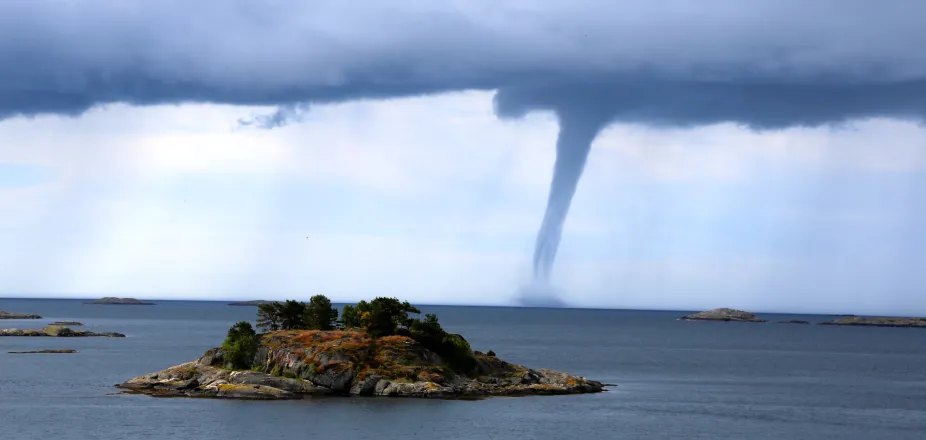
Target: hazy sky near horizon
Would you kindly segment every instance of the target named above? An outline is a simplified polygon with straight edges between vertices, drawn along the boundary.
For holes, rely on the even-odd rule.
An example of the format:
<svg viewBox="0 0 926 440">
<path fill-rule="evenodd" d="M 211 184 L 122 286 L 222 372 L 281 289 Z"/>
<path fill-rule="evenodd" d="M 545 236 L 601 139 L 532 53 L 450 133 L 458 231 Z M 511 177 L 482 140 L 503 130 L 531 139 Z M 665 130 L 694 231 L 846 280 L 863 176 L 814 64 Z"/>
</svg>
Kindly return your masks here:
<svg viewBox="0 0 926 440">
<path fill-rule="evenodd" d="M 406 2 L 401 10 L 377 1 L 312 4 L 277 0 L 267 9 L 252 1 L 204 2 L 183 11 L 173 0 L 122 8 L 117 1 L 89 0 L 62 4 L 13 0 L 0 5 L 0 58 L 0 106 L 0 297 L 77 297 L 119 295 L 153 298 L 278 299 L 325 293 L 337 302 L 392 294 L 417 303 L 506 304 L 530 277 L 530 257 L 547 198 L 557 130 L 556 117 L 542 110 L 567 98 L 614 115 L 614 121 L 596 140 L 567 221 L 552 280 L 575 306 L 680 309 L 727 307 L 772 311 L 926 315 L 926 236 L 921 227 L 926 210 L 926 61 L 919 44 L 926 39 L 926 19 L 911 2 L 815 1 L 708 2 L 699 10 L 678 1 L 656 11 L 646 2 L 508 2 L 493 8 L 486 2 Z"/>
</svg>

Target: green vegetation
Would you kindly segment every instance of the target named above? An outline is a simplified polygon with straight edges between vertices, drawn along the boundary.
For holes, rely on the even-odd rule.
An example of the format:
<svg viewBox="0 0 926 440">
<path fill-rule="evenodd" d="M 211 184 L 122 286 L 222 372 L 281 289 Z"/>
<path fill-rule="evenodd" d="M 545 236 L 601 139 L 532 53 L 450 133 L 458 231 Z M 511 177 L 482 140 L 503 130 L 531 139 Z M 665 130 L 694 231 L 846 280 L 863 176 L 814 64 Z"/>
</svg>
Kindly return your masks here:
<svg viewBox="0 0 926 440">
<path fill-rule="evenodd" d="M 410 329 L 416 320 L 409 317 L 409 313 L 420 314 L 420 310 L 410 304 L 406 301 L 402 302 L 395 298 L 378 297 L 371 301 L 360 301 L 356 306 L 346 305 L 342 310 L 340 324 L 344 329 L 355 328 L 359 329 L 374 337 L 381 337 L 395 335 L 409 335 Z"/>
<path fill-rule="evenodd" d="M 328 298 L 323 295 L 314 295 L 308 303 L 292 300 L 258 305 L 258 312 L 257 327 L 264 331 L 269 332 L 283 330 L 333 330 L 337 321 L 338 314 Z"/>
<path fill-rule="evenodd" d="M 354 305 L 345 305 L 339 317 L 337 310 L 333 308 L 329 299 L 323 295 L 315 295 L 306 303 L 293 300 L 264 304 L 258 307 L 257 325 L 263 332 L 273 332 L 283 330 L 315 330 L 326 331 L 338 329 L 357 332 L 376 341 L 391 337 L 401 337 L 411 343 L 416 343 L 440 356 L 446 366 L 455 371 L 465 373 L 472 372 L 476 366 L 476 359 L 468 342 L 459 334 L 449 333 L 443 329 L 436 315 L 429 313 L 420 318 L 421 311 L 406 301 L 385 297 L 378 297 L 370 301 L 361 301 Z M 238 323 L 229 333 L 229 338 L 222 347 L 232 347 L 233 354 L 226 349 L 226 358 L 229 363 L 245 366 L 248 352 L 252 357 L 254 353 L 250 343 L 238 342 L 239 338 L 256 341 L 256 336 L 232 336 L 232 331 L 240 326 L 237 334 L 243 331 L 243 323 Z M 371 357 L 376 348 L 371 346 L 364 349 L 364 358 Z M 312 363 L 310 370 L 321 369 Z M 247 324 L 247 328 L 253 335 L 253 330 Z"/>
<path fill-rule="evenodd" d="M 486 352 L 486 356 L 491 357 L 496 357 L 496 353 L 492 350 L 490 350 Z"/>
<path fill-rule="evenodd" d="M 330 300 L 325 295 L 316 295 L 311 297 L 304 313 L 303 324 L 307 329 L 322 330 L 334 330 L 338 317 L 338 312 L 332 305 Z"/>
<path fill-rule="evenodd" d="M 233 368 L 238 369 L 245 369 L 249 368 L 256 351 L 258 339 L 256 334 L 253 328 L 249 322 L 242 321 L 237 323 L 230 328 L 227 334 L 227 338 L 222 345 L 226 362 Z"/>
</svg>

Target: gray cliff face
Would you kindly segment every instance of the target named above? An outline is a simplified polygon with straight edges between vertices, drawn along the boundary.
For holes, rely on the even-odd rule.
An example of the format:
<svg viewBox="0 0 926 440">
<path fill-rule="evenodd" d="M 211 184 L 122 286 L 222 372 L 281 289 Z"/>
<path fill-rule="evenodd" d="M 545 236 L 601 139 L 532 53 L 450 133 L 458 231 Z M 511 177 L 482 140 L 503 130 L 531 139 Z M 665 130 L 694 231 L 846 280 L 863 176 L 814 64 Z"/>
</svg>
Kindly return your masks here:
<svg viewBox="0 0 926 440">
<path fill-rule="evenodd" d="M 714 321 L 737 322 L 766 322 L 766 321 L 749 312 L 727 308 L 719 308 L 689 315 L 682 317 L 683 320 L 705 320 Z"/>
<path fill-rule="evenodd" d="M 204 397 L 261 400 L 296 399 L 313 396 L 379 396 L 433 398 L 475 398 L 479 397 L 595 393 L 605 391 L 601 383 L 565 373 L 548 370 L 535 370 L 507 363 L 499 358 L 477 355 L 478 363 L 474 377 L 452 375 L 448 378 L 432 378 L 428 380 L 410 380 L 406 377 L 391 377 L 375 374 L 358 377 L 346 356 L 336 353 L 314 358 L 316 362 L 306 365 L 300 354 L 286 350 L 274 350 L 262 345 L 255 358 L 264 363 L 262 369 L 272 368 L 273 373 L 257 371 L 233 371 L 225 368 L 222 350 L 218 348 L 208 350 L 199 360 L 171 367 L 162 371 L 134 378 L 116 386 L 130 393 L 146 394 L 157 397 Z M 440 359 L 430 352 L 430 360 L 440 364 Z"/>
</svg>

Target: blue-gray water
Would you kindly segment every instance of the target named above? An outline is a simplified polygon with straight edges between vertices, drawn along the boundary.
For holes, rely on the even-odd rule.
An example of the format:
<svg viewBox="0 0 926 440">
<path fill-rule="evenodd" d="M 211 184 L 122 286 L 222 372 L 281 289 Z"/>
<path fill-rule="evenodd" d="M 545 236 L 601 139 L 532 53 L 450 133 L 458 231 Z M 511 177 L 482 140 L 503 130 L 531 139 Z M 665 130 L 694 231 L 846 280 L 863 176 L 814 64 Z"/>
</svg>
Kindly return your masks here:
<svg viewBox="0 0 926 440">
<path fill-rule="evenodd" d="M 620 386 L 598 395 L 499 398 L 480 401 L 451 401 L 369 398 L 346 398 L 277 402 L 253 402 L 195 399 L 157 399 L 144 396 L 116 395 L 115 383 L 197 358 L 204 350 L 219 344 L 234 321 L 254 318 L 255 309 L 208 302 L 161 302 L 156 306 L 98 306 L 70 300 L 0 300 L 1 310 L 41 314 L 41 321 L 0 321 L 2 327 L 40 327 L 54 320 L 79 320 L 90 330 L 123 332 L 128 338 L 0 338 L 0 439 L 292 439 L 296 438 L 393 439 L 641 439 L 668 438 L 703 439 L 926 439 L 926 331 L 918 329 L 836 327 L 809 325 L 726 323 L 676 321 L 681 312 L 529 309 L 465 307 L 424 307 L 438 314 L 446 328 L 464 334 L 477 350 L 492 349 L 507 360 L 531 366 L 564 370 Z M 8 351 L 74 347 L 78 355 L 7 355 Z M 823 322 L 825 316 L 795 317 Z M 793 318 L 781 315 L 767 315 L 773 320 Z"/>
</svg>

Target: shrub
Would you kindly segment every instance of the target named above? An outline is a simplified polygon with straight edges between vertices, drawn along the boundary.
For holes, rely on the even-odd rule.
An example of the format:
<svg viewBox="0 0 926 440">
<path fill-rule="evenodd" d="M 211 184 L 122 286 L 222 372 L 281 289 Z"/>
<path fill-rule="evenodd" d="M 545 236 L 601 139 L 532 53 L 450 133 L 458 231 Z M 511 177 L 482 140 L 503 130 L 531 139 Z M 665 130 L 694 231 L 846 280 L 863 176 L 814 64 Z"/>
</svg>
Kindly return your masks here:
<svg viewBox="0 0 926 440">
<path fill-rule="evenodd" d="M 469 344 L 463 337 L 457 334 L 449 334 L 440 325 L 437 316 L 433 314 L 426 314 L 424 319 L 416 319 L 411 323 L 410 336 L 423 346 L 436 353 L 455 371 L 468 372 L 475 368 L 476 361 Z"/>
<path fill-rule="evenodd" d="M 496 353 L 492 350 L 488 350 L 485 355 L 489 357 L 496 357 Z"/>
<path fill-rule="evenodd" d="M 228 331 L 226 340 L 223 342 L 222 346 L 226 363 L 233 369 L 248 369 L 252 362 L 253 358 L 256 353 L 258 338 L 253 328 L 250 323 L 244 321 L 234 324 Z"/>
<path fill-rule="evenodd" d="M 469 372 L 476 368 L 477 363 L 469 344 L 460 334 L 447 334 L 444 338 L 441 348 L 437 353 L 442 356 L 450 367 L 457 371 L 465 372 Z"/>
</svg>

